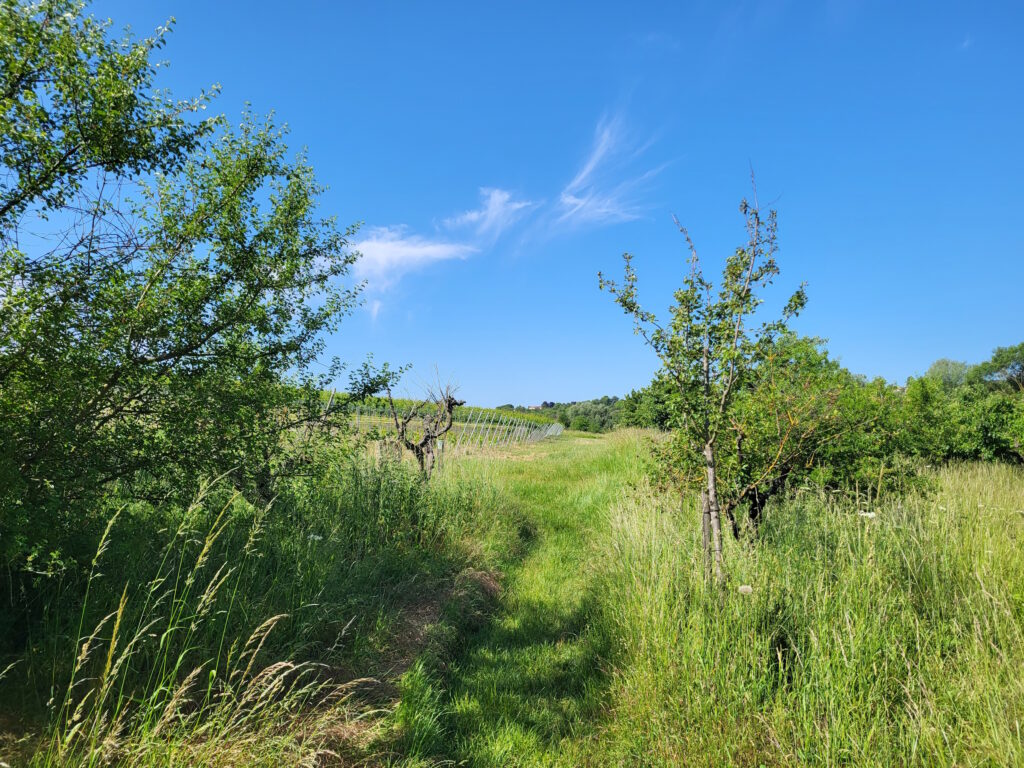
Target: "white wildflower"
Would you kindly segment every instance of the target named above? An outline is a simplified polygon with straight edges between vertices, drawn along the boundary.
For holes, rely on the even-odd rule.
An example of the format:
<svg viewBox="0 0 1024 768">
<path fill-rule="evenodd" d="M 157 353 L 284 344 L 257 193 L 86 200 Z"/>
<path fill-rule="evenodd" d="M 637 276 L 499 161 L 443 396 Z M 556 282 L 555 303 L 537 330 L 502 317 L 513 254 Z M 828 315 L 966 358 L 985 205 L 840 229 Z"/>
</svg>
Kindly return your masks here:
<svg viewBox="0 0 1024 768">
<path fill-rule="evenodd" d="M 876 513 L 872 512 L 864 511 L 859 511 L 858 514 L 860 516 L 868 519 L 872 519 L 876 517 Z"/>
<path fill-rule="evenodd" d="M 752 594 L 753 590 L 752 586 L 748 585 L 740 585 L 738 588 L 739 593 L 744 595 L 748 595 Z"/>
</svg>

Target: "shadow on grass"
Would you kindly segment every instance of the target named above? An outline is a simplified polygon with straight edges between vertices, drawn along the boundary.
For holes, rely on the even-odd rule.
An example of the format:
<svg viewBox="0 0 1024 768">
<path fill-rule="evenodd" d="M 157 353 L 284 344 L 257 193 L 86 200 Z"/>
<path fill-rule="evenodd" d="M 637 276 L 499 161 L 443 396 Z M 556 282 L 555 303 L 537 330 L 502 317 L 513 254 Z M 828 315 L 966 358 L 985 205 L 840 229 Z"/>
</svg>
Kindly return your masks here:
<svg viewBox="0 0 1024 768">
<path fill-rule="evenodd" d="M 549 761 L 558 750 L 560 742 L 597 714 L 606 682 L 600 661 L 606 650 L 601 637 L 587 626 L 593 603 L 587 595 L 570 610 L 549 601 L 512 598 L 492 615 L 491 621 L 465 642 L 458 657 L 441 673 L 442 680 L 431 683 L 435 693 L 426 696 L 421 676 L 406 682 L 416 695 L 403 697 L 403 704 L 413 704 L 426 710 L 408 714 L 410 722 L 430 725 L 407 745 L 407 756 L 455 761 L 459 764 L 480 765 L 536 764 Z"/>
</svg>

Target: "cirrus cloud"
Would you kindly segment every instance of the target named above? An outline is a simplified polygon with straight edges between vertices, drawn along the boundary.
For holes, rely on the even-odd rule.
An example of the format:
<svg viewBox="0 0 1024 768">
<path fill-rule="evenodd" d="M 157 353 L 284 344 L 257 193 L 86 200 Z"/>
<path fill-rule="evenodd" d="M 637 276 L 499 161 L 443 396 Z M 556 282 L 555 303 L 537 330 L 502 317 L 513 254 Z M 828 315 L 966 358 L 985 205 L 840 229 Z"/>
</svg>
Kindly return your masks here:
<svg viewBox="0 0 1024 768">
<path fill-rule="evenodd" d="M 480 187 L 481 206 L 446 219 L 444 223 L 446 227 L 454 229 L 471 227 L 478 236 L 495 239 L 504 231 L 514 224 L 534 203 L 527 200 L 514 200 L 511 193 L 505 189 Z"/>
<path fill-rule="evenodd" d="M 598 120 L 589 153 L 575 176 L 561 191 L 556 208 L 557 224 L 565 226 L 602 225 L 631 221 L 641 217 L 645 209 L 640 200 L 646 183 L 661 171 L 660 167 L 641 172 L 636 171 L 634 162 L 648 147 L 650 143 L 638 146 L 629 140 L 620 114 Z"/>
<path fill-rule="evenodd" d="M 369 287 L 376 290 L 383 290 L 392 286 L 404 275 L 436 262 L 457 259 L 464 259 L 479 250 L 471 244 L 429 238 L 409 233 L 404 226 L 376 227 L 368 229 L 365 235 L 352 244 L 361 255 L 354 267 L 356 277 L 366 280 Z"/>
<path fill-rule="evenodd" d="M 370 290 L 377 294 L 387 291 L 408 274 L 439 262 L 464 259 L 490 248 L 525 218 L 534 218 L 530 232 L 547 238 L 556 233 L 631 221 L 645 216 L 649 181 L 665 167 L 644 170 L 638 166 L 640 158 L 652 144 L 653 140 L 641 144 L 627 133 L 623 114 L 604 115 L 597 123 L 590 147 L 576 173 L 551 202 L 522 199 L 509 190 L 497 187 L 479 187 L 480 206 L 441 219 L 431 236 L 413 233 L 404 225 L 371 227 L 352 245 L 362 254 L 354 269 L 356 277 L 366 280 Z M 382 305 L 378 298 L 367 308 L 375 319 Z"/>
</svg>

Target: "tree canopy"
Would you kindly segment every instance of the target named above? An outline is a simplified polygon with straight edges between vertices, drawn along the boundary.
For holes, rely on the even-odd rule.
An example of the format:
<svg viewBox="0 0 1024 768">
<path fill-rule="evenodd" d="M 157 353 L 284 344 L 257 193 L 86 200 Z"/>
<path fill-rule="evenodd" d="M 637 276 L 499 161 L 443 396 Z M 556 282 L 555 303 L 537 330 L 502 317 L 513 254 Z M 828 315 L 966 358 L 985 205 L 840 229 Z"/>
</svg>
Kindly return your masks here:
<svg viewBox="0 0 1024 768">
<path fill-rule="evenodd" d="M 0 13 L 0 149 L 7 172 L 0 181 L 0 515 L 0 538 L 6 573 L 28 564 L 34 571 L 87 558 L 95 542 L 82 533 L 103 523 L 87 510 L 115 484 L 130 498 L 164 498 L 193 493 L 197 479 L 229 472 L 236 487 L 255 498 L 270 498 L 276 477 L 299 468 L 302 458 L 281 449 L 291 430 L 331 418 L 321 390 L 338 366 L 312 371 L 324 337 L 356 303 L 360 287 L 345 279 L 357 255 L 348 245 L 355 228 L 340 229 L 316 210 L 322 190 L 304 154 L 290 155 L 281 129 L 247 111 L 236 126 L 223 117 L 200 118 L 209 96 L 175 102 L 157 87 L 154 53 L 164 45 L 167 29 L 146 40 L 111 39 L 106 28 L 69 0 L 47 0 L 29 5 L 3 0 Z"/>
<path fill-rule="evenodd" d="M 989 382 L 1005 385 L 1015 391 L 1024 393 L 1024 342 L 1013 346 L 996 348 L 989 360 L 975 367 L 972 371 L 977 377 Z"/>
</svg>

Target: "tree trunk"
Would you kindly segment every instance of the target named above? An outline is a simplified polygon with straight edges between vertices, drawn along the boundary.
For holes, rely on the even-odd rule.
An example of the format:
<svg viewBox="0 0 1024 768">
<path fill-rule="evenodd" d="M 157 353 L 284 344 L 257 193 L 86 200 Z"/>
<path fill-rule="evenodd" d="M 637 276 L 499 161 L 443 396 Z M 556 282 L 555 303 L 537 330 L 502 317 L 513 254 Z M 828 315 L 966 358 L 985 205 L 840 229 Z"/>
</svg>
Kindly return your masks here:
<svg viewBox="0 0 1024 768">
<path fill-rule="evenodd" d="M 711 530 L 711 517 L 707 491 L 705 490 L 701 494 L 702 530 L 702 547 L 705 583 L 710 585 L 712 576 Z"/>
<path fill-rule="evenodd" d="M 717 493 L 717 485 L 714 446 L 711 442 L 705 444 L 703 453 L 705 457 L 707 493 L 711 532 L 711 545 L 714 575 L 716 582 L 720 585 L 724 585 L 725 577 L 722 547 L 722 538 L 720 508 Z"/>
</svg>

